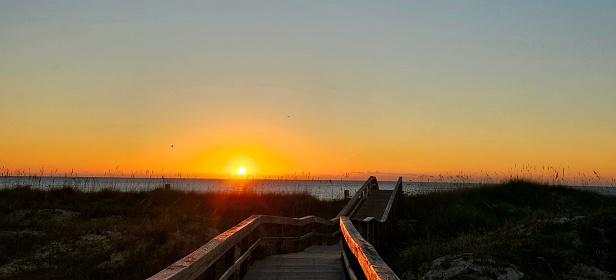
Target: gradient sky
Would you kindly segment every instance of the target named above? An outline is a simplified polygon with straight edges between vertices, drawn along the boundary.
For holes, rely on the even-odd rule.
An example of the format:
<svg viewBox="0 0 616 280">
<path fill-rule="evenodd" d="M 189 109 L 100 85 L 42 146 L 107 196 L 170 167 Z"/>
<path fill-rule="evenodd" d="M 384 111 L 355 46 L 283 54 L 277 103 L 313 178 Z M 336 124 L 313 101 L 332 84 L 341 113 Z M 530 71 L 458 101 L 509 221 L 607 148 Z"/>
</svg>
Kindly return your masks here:
<svg viewBox="0 0 616 280">
<path fill-rule="evenodd" d="M 225 177 L 243 164 L 253 176 L 310 173 L 312 177 L 339 177 L 343 174 L 393 174 L 497 173 L 506 177 L 522 166 L 566 168 L 567 172 L 616 178 L 616 1 L 159 1 L 0 1 L 0 165 L 6 170 L 38 170 L 91 174 L 144 172 L 196 174 L 200 176 Z"/>
</svg>

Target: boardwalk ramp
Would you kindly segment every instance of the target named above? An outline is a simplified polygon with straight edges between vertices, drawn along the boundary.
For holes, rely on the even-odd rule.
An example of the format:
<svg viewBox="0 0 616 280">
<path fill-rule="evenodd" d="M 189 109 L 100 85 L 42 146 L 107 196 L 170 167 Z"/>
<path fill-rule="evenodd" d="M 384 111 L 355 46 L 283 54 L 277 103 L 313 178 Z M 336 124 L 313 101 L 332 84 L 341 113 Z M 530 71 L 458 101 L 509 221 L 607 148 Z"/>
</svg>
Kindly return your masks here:
<svg viewBox="0 0 616 280">
<path fill-rule="evenodd" d="M 328 220 L 311 216 L 298 219 L 282 217 L 255 215 L 221 234 L 195 251 L 156 274 L 148 279 L 340 279 L 399 279 L 383 261 L 375 250 L 386 244 L 387 236 L 393 227 L 396 204 L 402 194 L 400 177 L 394 190 L 379 190 L 375 177 L 370 177 L 335 218 Z M 266 248 L 273 250 L 275 254 L 257 260 L 253 253 L 258 248 Z"/>
<path fill-rule="evenodd" d="M 381 219 L 385 213 L 388 204 L 393 191 L 394 190 L 375 190 L 370 193 L 357 211 L 353 214 L 352 219 L 363 220 L 370 217 Z"/>
</svg>

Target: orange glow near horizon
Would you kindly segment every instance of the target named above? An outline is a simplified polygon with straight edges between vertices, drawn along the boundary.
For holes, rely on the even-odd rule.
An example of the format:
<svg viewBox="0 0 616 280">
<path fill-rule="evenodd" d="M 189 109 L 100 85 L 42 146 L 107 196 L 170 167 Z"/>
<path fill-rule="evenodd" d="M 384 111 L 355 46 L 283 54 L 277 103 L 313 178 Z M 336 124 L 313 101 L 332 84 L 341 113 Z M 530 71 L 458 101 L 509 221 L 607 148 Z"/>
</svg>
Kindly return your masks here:
<svg viewBox="0 0 616 280">
<path fill-rule="evenodd" d="M 382 178 L 394 179 L 401 175 L 406 180 L 417 180 L 421 178 L 472 177 L 509 178 L 519 176 L 539 179 L 554 178 L 557 171 L 562 179 L 563 168 L 566 179 L 578 180 L 582 178 L 608 180 L 615 179 L 613 158 L 603 156 L 614 152 L 614 148 L 606 143 L 597 146 L 597 150 L 588 149 L 583 157 L 579 151 L 571 149 L 572 145 L 581 145 L 585 139 L 572 137 L 566 142 L 542 145 L 541 141 L 547 142 L 550 133 L 535 133 L 533 141 L 525 139 L 523 135 L 492 135 L 486 132 L 480 137 L 457 132 L 455 140 L 435 135 L 418 134 L 401 130 L 391 135 L 373 135 L 365 140 L 360 130 L 350 129 L 345 133 L 328 135 L 308 127 L 301 129 L 277 120 L 267 123 L 263 121 L 233 120 L 210 127 L 207 134 L 200 130 L 171 130 L 174 134 L 162 140 L 149 135 L 117 136 L 118 145 L 107 142 L 101 144 L 91 139 L 67 139 L 60 141 L 60 136 L 51 136 L 54 142 L 39 146 L 27 141 L 10 143 L 14 149 L 5 150 L 1 172 L 15 174 L 18 168 L 23 175 L 53 175 L 105 176 L 234 178 L 238 175 L 237 168 L 244 165 L 250 178 L 347 179 L 362 180 L 372 175 Z M 577 165 L 563 164 L 575 158 Z M 241 123 L 245 121 L 252 122 L 247 128 Z M 515 142 L 507 142 L 506 137 L 512 138 Z"/>
<path fill-rule="evenodd" d="M 279 178 L 308 180 L 315 179 L 328 179 L 363 180 L 370 176 L 375 176 L 381 180 L 394 180 L 401 175 L 405 181 L 443 181 L 466 182 L 495 182 L 512 178 L 523 178 L 552 183 L 557 182 L 567 183 L 602 182 L 606 184 L 614 184 L 614 175 L 601 169 L 585 169 L 578 166 L 569 166 L 521 164 L 510 166 L 495 164 L 490 167 L 477 170 L 470 166 L 450 164 L 448 169 L 439 168 L 439 161 L 428 162 L 406 161 L 392 158 L 393 164 L 384 159 L 373 158 L 373 163 L 393 169 L 351 169 L 365 164 L 360 157 L 347 159 L 348 170 L 335 169 L 331 172 L 326 168 L 317 170 L 308 168 L 291 170 L 285 168 L 285 164 L 299 166 L 298 162 L 292 159 L 277 157 L 268 157 L 269 152 L 260 152 L 256 149 L 237 148 L 238 154 L 246 154 L 250 156 L 229 156 L 226 150 L 222 150 L 218 153 L 208 153 L 209 157 L 189 157 L 174 161 L 170 159 L 170 164 L 162 167 L 150 166 L 142 166 L 129 162 L 102 169 L 96 166 L 96 162 L 85 163 L 79 168 L 73 168 L 69 166 L 51 167 L 44 165 L 36 169 L 23 167 L 15 169 L 1 168 L 0 172 L 4 175 L 73 176 L 92 176 L 161 178 L 242 178 L 246 176 L 257 179 L 266 178 L 275 179 Z M 407 164 L 418 165 L 417 169 L 407 166 L 408 170 L 395 171 L 396 163 L 400 166 Z M 473 161 L 471 166 L 481 166 L 486 163 L 490 163 L 490 158 Z M 311 153 L 307 153 L 303 156 L 309 157 Z M 198 165 L 202 169 L 194 169 Z"/>
<path fill-rule="evenodd" d="M 405 180 L 471 177 L 510 177 L 557 178 L 612 180 L 616 177 L 616 93 L 616 40 L 609 36 L 616 25 L 613 0 L 594 3 L 545 1 L 538 5 L 531 1 L 474 1 L 444 4 L 439 1 L 401 2 L 393 6 L 370 0 L 351 6 L 339 1 L 285 1 L 232 5 L 224 1 L 150 1 L 144 6 L 135 1 L 58 1 L 0 1 L 2 45 L 0 69 L 0 174 L 149 177 L 349 179 L 363 180 L 371 175 L 392 180 L 402 175 Z M 244 166 L 247 174 L 238 175 L 237 167 Z"/>
<path fill-rule="evenodd" d="M 210 178 L 233 178 L 238 175 L 237 168 L 244 165 L 250 178 L 349 179 L 362 180 L 372 175 L 382 178 L 394 179 L 401 175 L 407 180 L 417 180 L 421 177 L 434 178 L 453 176 L 510 178 L 521 175 L 540 179 L 551 178 L 565 169 L 565 178 L 597 178 L 596 172 L 603 181 L 615 177 L 616 166 L 612 158 L 603 155 L 614 153 L 614 148 L 598 138 L 597 150 L 587 149 L 585 154 L 570 148 L 585 142 L 580 136 L 568 138 L 568 142 L 556 143 L 545 146 L 541 142 L 548 142 L 550 132 L 535 133 L 532 141 L 521 135 L 494 135 L 487 132 L 480 136 L 458 132 L 454 140 L 435 134 L 417 133 L 401 130 L 391 135 L 372 135 L 368 138 L 363 137 L 362 130 L 342 128 L 346 133 L 333 132 L 329 135 L 309 127 L 299 129 L 295 125 L 273 120 L 270 124 L 264 121 L 232 119 L 210 127 L 207 131 L 171 130 L 170 136 L 162 140 L 150 135 L 116 135 L 119 146 L 107 141 L 99 145 L 96 139 L 68 138 L 61 141 L 61 135 L 49 137 L 56 140 L 45 145 L 34 145 L 35 140 L 9 143 L 15 149 L 7 149 L 3 155 L 2 170 L 15 175 L 17 169 L 25 175 L 34 174 L 55 176 L 75 174 L 81 176 L 189 177 Z M 566 164 L 576 158 L 576 165 Z M 247 128 L 244 122 L 252 122 Z M 507 143 L 507 137 L 514 141 Z M 204 126 L 198 122 L 194 126 Z"/>
</svg>

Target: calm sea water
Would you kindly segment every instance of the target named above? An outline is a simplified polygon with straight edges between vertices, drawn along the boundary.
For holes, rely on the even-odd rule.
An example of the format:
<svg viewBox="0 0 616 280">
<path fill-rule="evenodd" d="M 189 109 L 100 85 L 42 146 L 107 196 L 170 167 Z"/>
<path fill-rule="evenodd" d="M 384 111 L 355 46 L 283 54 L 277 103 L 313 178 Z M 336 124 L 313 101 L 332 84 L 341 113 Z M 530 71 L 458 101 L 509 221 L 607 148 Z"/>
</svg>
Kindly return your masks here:
<svg viewBox="0 0 616 280">
<path fill-rule="evenodd" d="M 233 179 L 200 179 L 178 178 L 165 179 L 159 178 L 120 178 L 98 177 L 50 177 L 28 176 L 2 176 L 0 180 L 0 188 L 8 188 L 18 186 L 29 186 L 42 189 L 59 188 L 67 185 L 83 191 L 98 191 L 104 189 L 109 189 L 121 191 L 134 191 L 151 190 L 164 187 L 165 184 L 169 184 L 171 189 L 186 191 L 205 192 L 243 192 L 266 193 L 309 193 L 321 199 L 335 199 L 344 198 L 344 190 L 349 190 L 352 196 L 362 186 L 365 181 L 323 180 L 282 180 L 260 179 L 241 180 Z M 484 184 L 455 183 L 439 182 L 403 182 L 403 191 L 407 194 L 415 195 L 464 188 L 469 188 L 485 186 Z M 608 195 L 616 195 L 616 188 L 608 187 L 573 187 L 579 189 L 592 191 Z M 380 189 L 393 189 L 397 183 L 393 181 L 378 181 Z"/>
</svg>

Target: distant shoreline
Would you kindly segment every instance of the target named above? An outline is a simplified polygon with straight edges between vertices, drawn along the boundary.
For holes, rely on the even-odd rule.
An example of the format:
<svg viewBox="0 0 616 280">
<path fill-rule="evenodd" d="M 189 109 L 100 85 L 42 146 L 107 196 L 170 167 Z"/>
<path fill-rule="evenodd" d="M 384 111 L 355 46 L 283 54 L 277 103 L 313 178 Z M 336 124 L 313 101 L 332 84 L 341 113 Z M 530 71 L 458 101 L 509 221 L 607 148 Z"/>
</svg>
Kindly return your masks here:
<svg viewBox="0 0 616 280">
<path fill-rule="evenodd" d="M 39 189 L 61 188 L 66 186 L 73 187 L 79 190 L 89 192 L 105 189 L 120 191 L 147 191 L 165 187 L 167 185 L 173 190 L 203 192 L 235 192 L 276 193 L 308 193 L 320 199 L 339 199 L 344 197 L 344 191 L 349 190 L 352 196 L 362 185 L 364 181 L 348 180 L 286 179 L 233 179 L 185 178 L 161 178 L 92 177 L 36 176 L 0 176 L 0 188 L 10 188 L 16 186 L 28 186 Z M 430 180 L 431 181 L 408 181 L 403 183 L 403 191 L 407 194 L 414 195 L 459 189 L 483 187 L 497 185 L 502 182 L 471 182 L 463 180 L 451 182 Z M 561 185 L 563 186 L 585 191 L 590 191 L 605 195 L 616 195 L 616 188 L 612 186 L 582 185 Z M 393 188 L 395 181 L 378 181 L 383 188 Z"/>
</svg>

